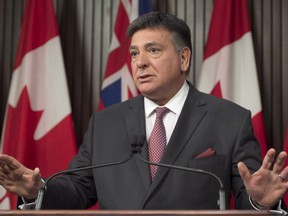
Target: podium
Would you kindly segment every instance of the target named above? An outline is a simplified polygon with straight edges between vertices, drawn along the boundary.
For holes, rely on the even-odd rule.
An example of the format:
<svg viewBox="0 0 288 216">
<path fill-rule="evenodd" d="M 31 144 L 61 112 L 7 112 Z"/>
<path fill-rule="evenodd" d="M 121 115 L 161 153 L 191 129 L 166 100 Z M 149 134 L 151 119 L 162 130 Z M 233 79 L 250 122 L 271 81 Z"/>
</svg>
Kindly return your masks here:
<svg viewBox="0 0 288 216">
<path fill-rule="evenodd" d="M 1 211 L 0 209 L 0 216 L 29 216 L 27 215 L 36 216 L 77 216 L 93 216 L 91 215 L 100 216 L 198 216 L 196 215 L 205 216 L 218 216 L 223 215 L 242 216 L 269 215 L 271 214 L 267 211 L 234 210 L 229 210 L 221 211 L 217 210 L 213 211 L 209 210 L 197 210 L 193 211 L 183 210 L 142 210 L 119 210 L 121 211 L 115 210 L 57 210 L 40 210 L 36 211 L 28 210 L 19 210 L 7 211 L 5 210 Z"/>
</svg>

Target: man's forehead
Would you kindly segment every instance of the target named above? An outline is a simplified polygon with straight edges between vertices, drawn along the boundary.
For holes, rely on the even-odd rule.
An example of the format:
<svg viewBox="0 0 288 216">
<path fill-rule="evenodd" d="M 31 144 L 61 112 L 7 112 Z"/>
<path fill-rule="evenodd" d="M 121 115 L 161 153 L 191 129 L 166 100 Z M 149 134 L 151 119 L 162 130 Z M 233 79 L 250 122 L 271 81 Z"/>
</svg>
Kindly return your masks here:
<svg viewBox="0 0 288 216">
<path fill-rule="evenodd" d="M 129 45 L 133 46 L 137 44 L 156 43 L 162 43 L 166 41 L 171 35 L 171 34 L 167 29 L 163 28 L 147 28 L 145 29 L 141 29 L 134 33 L 131 39 L 131 44 Z"/>
<path fill-rule="evenodd" d="M 159 34 L 164 33 L 169 34 L 171 33 L 167 28 L 160 26 L 156 26 L 158 27 L 148 27 L 141 29 L 137 30 L 133 35 L 132 38 L 136 35 L 134 34 L 139 34 L 148 33 L 148 32 L 152 34 Z"/>
</svg>

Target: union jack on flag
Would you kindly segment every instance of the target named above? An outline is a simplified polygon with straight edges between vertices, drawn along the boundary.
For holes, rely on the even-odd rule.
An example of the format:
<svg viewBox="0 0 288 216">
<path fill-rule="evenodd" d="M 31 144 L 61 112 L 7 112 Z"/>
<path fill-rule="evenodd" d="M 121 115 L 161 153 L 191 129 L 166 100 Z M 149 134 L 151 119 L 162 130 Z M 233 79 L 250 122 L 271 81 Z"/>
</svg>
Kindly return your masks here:
<svg viewBox="0 0 288 216">
<path fill-rule="evenodd" d="M 135 86 L 133 81 L 130 63 L 130 57 L 129 50 L 130 40 L 126 35 L 126 31 L 130 22 L 131 22 L 140 15 L 149 12 L 152 8 L 152 4 L 150 0 L 121 0 L 119 3 L 118 10 L 114 27 L 112 39 L 110 46 L 109 54 L 107 63 L 103 82 L 100 95 L 100 100 L 98 110 L 101 110 L 111 105 L 121 102 L 138 95 L 138 91 Z"/>
</svg>

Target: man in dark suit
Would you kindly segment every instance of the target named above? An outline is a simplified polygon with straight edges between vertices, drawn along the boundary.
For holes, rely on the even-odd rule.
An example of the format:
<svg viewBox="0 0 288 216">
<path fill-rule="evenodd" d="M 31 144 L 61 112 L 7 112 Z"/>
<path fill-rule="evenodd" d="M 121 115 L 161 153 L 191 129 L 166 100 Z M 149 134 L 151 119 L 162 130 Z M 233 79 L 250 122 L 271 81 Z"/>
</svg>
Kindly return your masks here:
<svg viewBox="0 0 288 216">
<path fill-rule="evenodd" d="M 152 12 L 136 19 L 129 27 L 128 34 L 131 38 L 130 52 L 134 83 L 142 95 L 94 114 L 90 121 L 87 133 L 78 153 L 70 164 L 70 168 L 128 160 L 118 165 L 76 172 L 63 175 L 50 181 L 43 202 L 43 208 L 62 209 L 87 209 L 98 201 L 101 209 L 219 209 L 217 204 L 219 183 L 211 176 L 160 167 L 151 172 L 152 167 L 140 161 L 136 153 L 131 158 L 131 145 L 144 134 L 147 141 L 142 142 L 141 156 L 147 160 L 186 167 L 201 169 L 214 173 L 222 180 L 227 196 L 227 204 L 232 190 L 235 198 L 235 207 L 241 209 L 259 208 L 264 209 L 280 209 L 281 199 L 287 191 L 288 183 L 288 168 L 281 169 L 288 154 L 281 152 L 277 157 L 274 149 L 269 150 L 262 163 L 259 146 L 254 136 L 249 111 L 233 103 L 200 92 L 190 83 L 186 81 L 191 59 L 191 37 L 189 28 L 185 22 L 171 15 L 156 12 Z M 6 155 L 0 155 L 0 184 L 9 190 L 27 199 L 35 199 L 42 184 L 40 169 L 31 170 L 20 164 L 17 160 Z M 162 137 L 159 143 L 164 140 L 165 145 L 161 151 L 152 144 L 156 138 Z M 155 119 L 161 119 L 156 131 L 162 134 L 155 136 L 154 126 Z M 158 116 L 158 107 L 166 109 L 163 118 Z M 159 154 L 154 161 L 154 154 L 156 150 Z"/>
</svg>

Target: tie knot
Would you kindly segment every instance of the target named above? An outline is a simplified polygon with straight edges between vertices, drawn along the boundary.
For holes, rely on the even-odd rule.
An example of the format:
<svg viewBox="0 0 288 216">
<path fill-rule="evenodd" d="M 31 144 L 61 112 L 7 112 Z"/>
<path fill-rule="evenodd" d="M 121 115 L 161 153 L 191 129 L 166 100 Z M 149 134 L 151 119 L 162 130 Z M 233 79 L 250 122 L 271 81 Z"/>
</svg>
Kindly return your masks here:
<svg viewBox="0 0 288 216">
<path fill-rule="evenodd" d="M 156 118 L 161 118 L 162 119 L 165 114 L 169 112 L 169 109 L 166 107 L 157 107 L 155 110 L 156 114 Z"/>
</svg>

